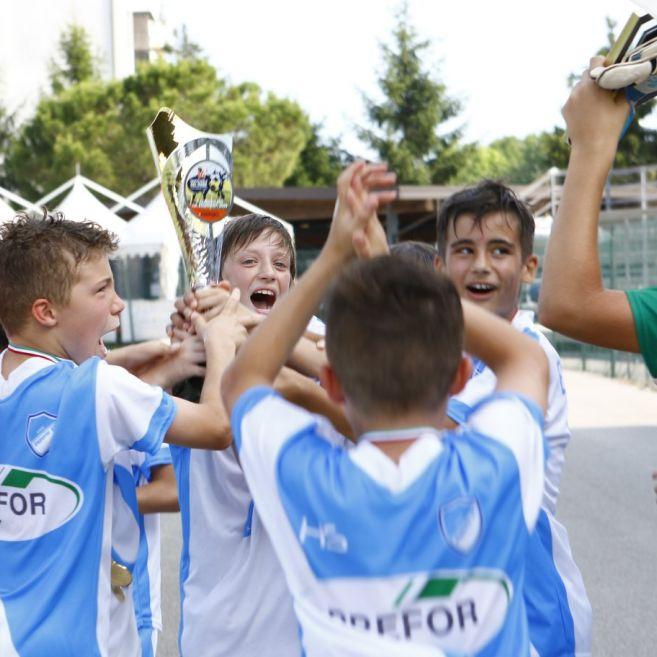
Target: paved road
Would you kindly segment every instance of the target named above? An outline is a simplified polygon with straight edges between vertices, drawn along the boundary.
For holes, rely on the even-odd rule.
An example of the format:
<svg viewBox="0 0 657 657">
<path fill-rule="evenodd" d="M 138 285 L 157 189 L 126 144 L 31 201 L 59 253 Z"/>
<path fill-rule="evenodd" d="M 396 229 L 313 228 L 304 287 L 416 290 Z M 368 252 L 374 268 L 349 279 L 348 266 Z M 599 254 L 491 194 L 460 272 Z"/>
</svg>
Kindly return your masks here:
<svg viewBox="0 0 657 657">
<path fill-rule="evenodd" d="M 573 437 L 567 455 L 558 515 L 568 529 L 575 558 L 582 571 L 594 612 L 593 657 L 655 657 L 657 653 L 657 504 L 651 481 L 652 468 L 657 469 L 657 394 L 618 382 L 580 373 L 566 372 L 566 383 L 570 397 Z M 177 657 L 176 641 L 178 616 L 177 569 L 180 541 L 179 519 L 172 515 L 163 518 L 163 574 L 165 631 L 160 644 L 159 657 Z"/>
</svg>

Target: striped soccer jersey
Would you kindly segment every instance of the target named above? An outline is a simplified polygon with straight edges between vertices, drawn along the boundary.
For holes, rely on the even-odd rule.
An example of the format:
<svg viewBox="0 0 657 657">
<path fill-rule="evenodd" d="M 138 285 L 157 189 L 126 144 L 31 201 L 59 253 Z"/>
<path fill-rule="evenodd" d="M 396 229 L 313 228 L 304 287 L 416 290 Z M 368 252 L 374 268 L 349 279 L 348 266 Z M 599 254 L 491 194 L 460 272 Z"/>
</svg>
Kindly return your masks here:
<svg viewBox="0 0 657 657">
<path fill-rule="evenodd" d="M 518 657 L 529 656 L 529 643 L 522 587 L 527 540 L 537 518 L 543 486 L 544 454 L 541 411 L 534 404 L 513 395 L 491 395 L 472 412 L 466 428 L 441 434 L 431 428 L 389 432 L 387 439 L 418 437 L 396 464 L 369 441 L 383 437 L 364 436 L 355 448 L 348 451 L 325 439 L 315 416 L 285 401 L 270 388 L 256 387 L 243 394 L 233 410 L 231 421 L 236 447 L 250 490 L 285 573 L 301 628 L 303 648 L 307 657 L 355 657 L 463 655 Z"/>
<path fill-rule="evenodd" d="M 525 582 L 525 601 L 527 606 L 531 642 L 539 657 L 588 657 L 590 651 L 592 616 L 591 608 L 580 572 L 573 559 L 566 529 L 555 518 L 565 450 L 570 439 L 566 391 L 563 383 L 559 356 L 548 340 L 533 324 L 533 313 L 519 310 L 511 324 L 518 330 L 537 340 L 544 350 L 548 360 L 550 377 L 547 410 L 545 420 L 545 438 L 550 449 L 546 465 L 543 499 L 536 530 L 530 539 Z M 458 422 L 465 422 L 472 407 L 494 390 L 496 383 L 495 374 L 480 361 L 476 361 L 472 377 L 463 391 L 448 402 L 448 415 Z"/>
<path fill-rule="evenodd" d="M 108 654 L 110 589 L 110 534 L 112 514 L 112 464 L 118 452 L 129 449 L 156 452 L 175 414 L 174 402 L 159 389 L 144 384 L 124 371 L 93 357 L 78 367 L 69 361 L 52 362 L 32 357 L 13 371 L 7 380 L 0 378 L 0 564 L 0 653 L 5 657 L 62 657 L 72 655 L 104 657 Z"/>
</svg>

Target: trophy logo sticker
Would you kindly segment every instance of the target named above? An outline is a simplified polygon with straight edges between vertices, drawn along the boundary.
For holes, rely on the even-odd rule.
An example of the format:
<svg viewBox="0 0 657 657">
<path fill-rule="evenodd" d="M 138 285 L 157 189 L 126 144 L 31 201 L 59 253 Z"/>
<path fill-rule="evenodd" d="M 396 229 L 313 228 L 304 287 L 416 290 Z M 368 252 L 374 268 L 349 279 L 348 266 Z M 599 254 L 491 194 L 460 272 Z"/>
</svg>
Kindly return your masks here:
<svg viewBox="0 0 657 657">
<path fill-rule="evenodd" d="M 233 200 L 233 190 L 230 172 L 218 162 L 211 160 L 202 160 L 194 165 L 188 173 L 185 182 L 185 197 L 188 207 L 194 215 L 204 221 L 211 222 L 218 221 L 226 217 Z"/>
</svg>

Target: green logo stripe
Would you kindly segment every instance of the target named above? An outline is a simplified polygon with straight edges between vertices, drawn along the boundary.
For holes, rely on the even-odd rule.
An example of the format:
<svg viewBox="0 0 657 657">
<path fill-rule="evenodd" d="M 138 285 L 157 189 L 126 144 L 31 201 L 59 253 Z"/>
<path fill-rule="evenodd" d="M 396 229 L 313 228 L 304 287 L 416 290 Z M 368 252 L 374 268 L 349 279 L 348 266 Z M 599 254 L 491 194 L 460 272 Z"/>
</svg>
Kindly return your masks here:
<svg viewBox="0 0 657 657">
<path fill-rule="evenodd" d="M 53 484 L 65 487 L 74 493 L 76 499 L 76 503 L 72 513 L 74 513 L 80 503 L 80 494 L 76 487 L 65 481 L 49 477 L 47 474 L 27 471 L 14 468 L 9 471 L 2 484 L 6 486 L 21 489 L 27 488 L 33 479 L 43 479 Z"/>
<path fill-rule="evenodd" d="M 409 580 L 404 587 L 395 601 L 394 604 L 395 607 L 399 606 L 403 599 L 406 594 L 410 588 L 414 580 L 410 579 Z"/>
<path fill-rule="evenodd" d="M 418 594 L 417 599 L 427 598 L 444 597 L 450 596 L 459 583 L 459 578 L 449 578 L 447 579 L 430 579 L 425 585 L 421 592 Z"/>
</svg>

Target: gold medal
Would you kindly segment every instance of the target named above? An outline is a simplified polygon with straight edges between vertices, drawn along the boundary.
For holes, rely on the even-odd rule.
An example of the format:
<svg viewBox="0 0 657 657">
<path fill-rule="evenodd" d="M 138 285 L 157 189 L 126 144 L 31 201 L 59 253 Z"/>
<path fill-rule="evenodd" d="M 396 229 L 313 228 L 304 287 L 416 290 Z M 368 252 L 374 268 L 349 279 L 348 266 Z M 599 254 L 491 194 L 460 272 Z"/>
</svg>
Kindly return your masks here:
<svg viewBox="0 0 657 657">
<path fill-rule="evenodd" d="M 112 591 L 119 601 L 123 602 L 125 598 L 123 589 L 128 587 L 132 582 L 132 575 L 126 566 L 124 566 L 113 560 L 111 561 L 111 587 Z"/>
</svg>

